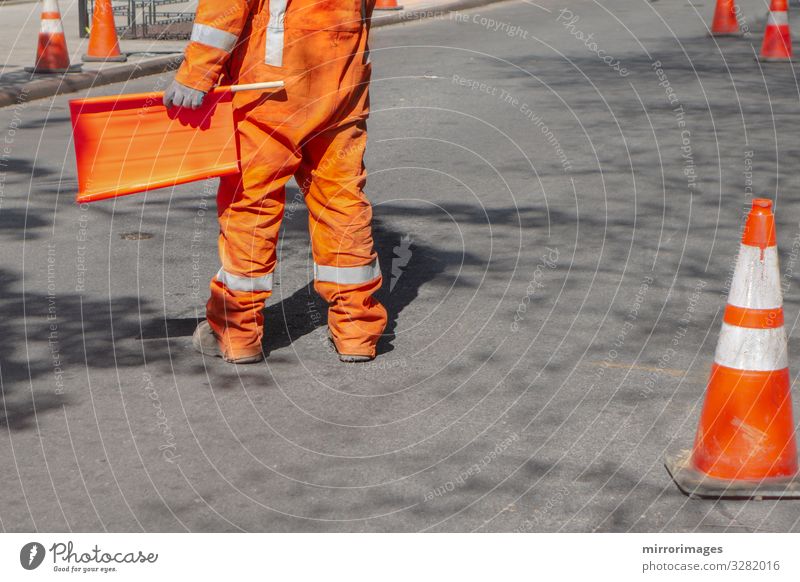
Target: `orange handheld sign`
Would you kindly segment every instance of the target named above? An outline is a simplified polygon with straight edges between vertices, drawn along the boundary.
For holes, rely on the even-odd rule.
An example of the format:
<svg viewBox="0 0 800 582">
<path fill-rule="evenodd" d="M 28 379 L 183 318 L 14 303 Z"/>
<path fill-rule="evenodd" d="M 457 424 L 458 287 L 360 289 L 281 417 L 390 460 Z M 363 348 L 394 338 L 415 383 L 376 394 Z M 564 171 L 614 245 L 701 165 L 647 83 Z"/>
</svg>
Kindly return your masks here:
<svg viewBox="0 0 800 582">
<path fill-rule="evenodd" d="M 281 81 L 215 88 L 207 95 L 201 107 L 195 110 L 179 107 L 165 108 L 162 103 L 163 93 L 158 92 L 71 100 L 70 105 L 78 178 L 77 203 L 91 202 L 239 172 L 239 163 L 235 137 L 232 103 L 232 94 L 239 91 L 278 89 L 284 85 Z"/>
</svg>

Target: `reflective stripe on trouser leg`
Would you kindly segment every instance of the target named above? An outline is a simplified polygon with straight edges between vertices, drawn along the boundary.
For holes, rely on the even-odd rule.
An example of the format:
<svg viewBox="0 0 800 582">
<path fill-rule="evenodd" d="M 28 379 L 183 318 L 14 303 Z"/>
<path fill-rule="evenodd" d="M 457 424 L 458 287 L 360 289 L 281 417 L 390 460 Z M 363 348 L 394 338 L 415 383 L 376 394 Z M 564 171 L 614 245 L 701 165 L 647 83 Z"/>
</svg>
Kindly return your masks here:
<svg viewBox="0 0 800 582">
<path fill-rule="evenodd" d="M 344 285 L 352 285 L 370 282 L 381 275 L 378 259 L 377 258 L 367 265 L 352 267 L 337 267 L 324 265 L 314 264 L 314 276 L 316 280 Z"/>
<path fill-rule="evenodd" d="M 248 277 L 236 275 L 228 272 L 221 267 L 216 275 L 217 280 L 224 284 L 227 288 L 236 291 L 249 292 L 268 291 L 272 291 L 273 277 L 272 272 L 262 276 L 252 277 Z"/>
</svg>

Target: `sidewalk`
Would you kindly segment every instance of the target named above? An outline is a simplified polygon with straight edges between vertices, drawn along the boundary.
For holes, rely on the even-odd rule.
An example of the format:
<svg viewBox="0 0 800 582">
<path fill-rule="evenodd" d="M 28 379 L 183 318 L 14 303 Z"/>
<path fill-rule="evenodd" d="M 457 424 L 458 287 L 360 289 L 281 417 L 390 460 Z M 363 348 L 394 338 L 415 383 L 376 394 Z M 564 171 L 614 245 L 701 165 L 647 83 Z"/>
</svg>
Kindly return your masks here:
<svg viewBox="0 0 800 582">
<path fill-rule="evenodd" d="M 0 62 L 0 89 L 30 79 L 31 75 L 24 72 L 24 68 L 34 65 L 40 22 L 41 2 L 33 2 L 7 5 L 0 4 L 0 16 L 4 29 L 12 32 L 0 37 L 0 55 L 5 55 Z M 79 37 L 78 12 L 79 1 L 75 0 L 63 0 L 59 3 L 71 61 L 74 64 L 81 63 L 81 55 L 85 53 L 89 39 Z M 133 63 L 157 56 L 153 53 L 169 54 L 180 53 L 186 41 L 158 41 L 151 39 L 137 39 L 121 41 L 121 49 L 129 55 L 129 60 Z M 196 1 L 175 6 L 174 11 L 195 11 Z M 96 63 L 84 63 L 83 68 L 88 71 L 99 71 L 104 65 Z M 119 66 L 118 62 L 106 66 Z M 37 78 L 44 77 L 38 74 Z"/>
<path fill-rule="evenodd" d="M 143 39 L 124 39 L 120 41 L 121 50 L 128 55 L 127 63 L 83 63 L 82 72 L 65 75 L 34 75 L 24 70 L 34 64 L 40 23 L 41 2 L 0 5 L 0 16 L 4 29 L 15 32 L 0 37 L 0 54 L 6 55 L 0 62 L 0 107 L 12 104 L 23 95 L 28 100 L 81 90 L 93 86 L 117 82 L 162 72 L 175 65 L 187 41 Z M 398 11 L 376 10 L 373 19 L 373 27 L 377 27 L 432 16 L 439 13 L 492 3 L 502 0 L 406 0 L 397 2 L 404 8 Z M 78 0 L 67 0 L 59 3 L 72 64 L 81 63 L 81 55 L 85 53 L 89 39 L 80 38 L 78 32 Z M 183 4 L 176 4 L 170 10 L 194 12 L 197 0 Z"/>
</svg>

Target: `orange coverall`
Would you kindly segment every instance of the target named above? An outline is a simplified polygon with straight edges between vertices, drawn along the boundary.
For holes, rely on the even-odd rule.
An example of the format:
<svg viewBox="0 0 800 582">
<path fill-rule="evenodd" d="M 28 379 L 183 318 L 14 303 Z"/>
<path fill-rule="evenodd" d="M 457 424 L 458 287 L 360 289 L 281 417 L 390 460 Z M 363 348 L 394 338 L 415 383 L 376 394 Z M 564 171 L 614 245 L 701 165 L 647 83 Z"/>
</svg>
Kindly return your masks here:
<svg viewBox="0 0 800 582">
<path fill-rule="evenodd" d="M 368 45 L 369 19 L 376 0 L 200 0 L 190 42 L 175 80 L 186 86 L 207 92 L 224 73 L 231 84 L 284 80 L 286 89 L 271 93 L 247 91 L 234 94 L 234 106 L 242 175 L 222 178 L 218 193 L 220 270 L 211 281 L 206 317 L 227 359 L 261 353 L 264 302 L 271 294 L 278 235 L 284 211 L 286 182 L 294 175 L 308 206 L 316 291 L 329 303 L 328 325 L 339 354 L 375 357 L 375 346 L 386 325 L 386 310 L 372 296 L 382 285 L 381 271 L 373 247 L 370 204 L 363 192 L 366 179 L 363 157 L 367 139 L 366 124 L 369 108 L 368 92 L 371 68 Z"/>
</svg>

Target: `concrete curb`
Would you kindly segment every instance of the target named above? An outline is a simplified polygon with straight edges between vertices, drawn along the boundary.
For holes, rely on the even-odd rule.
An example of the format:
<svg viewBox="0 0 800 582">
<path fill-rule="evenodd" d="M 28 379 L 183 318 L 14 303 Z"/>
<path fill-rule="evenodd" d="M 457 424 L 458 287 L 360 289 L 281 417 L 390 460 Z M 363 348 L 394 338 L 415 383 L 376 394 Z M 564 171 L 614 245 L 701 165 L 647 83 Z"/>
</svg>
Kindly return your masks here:
<svg viewBox="0 0 800 582">
<path fill-rule="evenodd" d="M 375 28 L 402 23 L 415 21 L 440 16 L 452 12 L 464 10 L 502 2 L 510 2 L 514 0 L 456 0 L 439 6 L 434 6 L 406 11 L 394 11 L 382 13 L 378 10 L 373 15 L 371 27 Z"/>
<path fill-rule="evenodd" d="M 61 94 L 75 92 L 92 87 L 121 82 L 139 77 L 158 74 L 176 69 L 182 61 L 183 55 L 177 52 L 175 55 L 155 58 L 140 62 L 108 67 L 99 71 L 89 71 L 42 79 L 36 79 L 8 89 L 0 89 L 0 108 L 26 101 L 45 98 Z M 376 28 L 430 18 L 453 12 L 511 0 L 456 0 L 443 5 L 422 9 L 382 13 L 373 16 L 372 27 Z"/>
<path fill-rule="evenodd" d="M 183 54 L 177 53 L 171 56 L 159 57 L 141 62 L 108 67 L 102 70 L 55 76 L 51 78 L 33 80 L 9 89 L 0 89 L 0 107 L 11 105 L 21 102 L 44 98 L 65 93 L 75 92 L 86 88 L 120 82 L 144 76 L 157 74 L 176 69 L 183 60 Z"/>
</svg>

